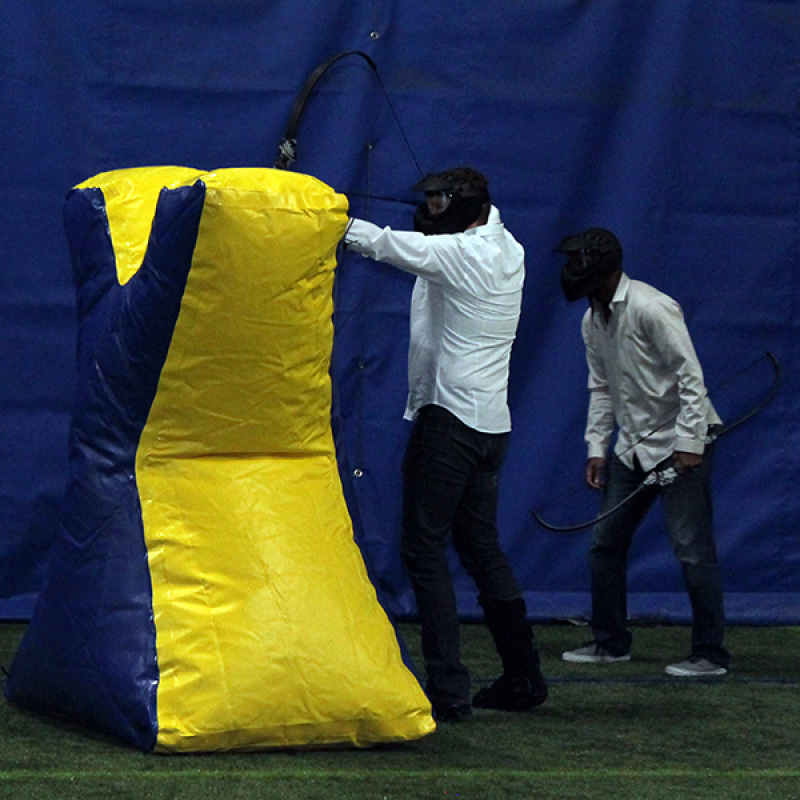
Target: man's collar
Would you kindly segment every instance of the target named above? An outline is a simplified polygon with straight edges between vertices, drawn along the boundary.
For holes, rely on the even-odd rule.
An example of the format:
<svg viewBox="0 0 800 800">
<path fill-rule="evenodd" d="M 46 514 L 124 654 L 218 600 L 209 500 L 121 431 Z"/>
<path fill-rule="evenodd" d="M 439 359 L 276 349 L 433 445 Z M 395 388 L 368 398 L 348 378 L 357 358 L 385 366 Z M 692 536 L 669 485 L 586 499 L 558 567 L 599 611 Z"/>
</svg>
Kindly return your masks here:
<svg viewBox="0 0 800 800">
<path fill-rule="evenodd" d="M 630 283 L 629 277 L 623 272 L 621 275 L 613 297 L 610 304 L 613 305 L 624 302 L 626 300 Z"/>
<path fill-rule="evenodd" d="M 613 307 L 625 303 L 626 301 L 630 283 L 629 277 L 622 271 L 613 297 L 609 304 L 609 310 L 613 312 Z M 603 308 L 602 303 L 595 299 L 591 299 L 591 306 L 592 312 L 599 312 L 602 316 Z"/>
</svg>

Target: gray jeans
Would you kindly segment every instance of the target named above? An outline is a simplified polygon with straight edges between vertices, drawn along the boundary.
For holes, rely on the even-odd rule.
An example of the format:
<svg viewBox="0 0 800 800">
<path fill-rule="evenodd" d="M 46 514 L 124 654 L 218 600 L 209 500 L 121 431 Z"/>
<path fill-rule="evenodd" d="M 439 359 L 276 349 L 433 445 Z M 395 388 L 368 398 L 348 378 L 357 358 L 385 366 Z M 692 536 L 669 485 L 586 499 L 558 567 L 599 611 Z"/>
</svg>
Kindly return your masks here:
<svg viewBox="0 0 800 800">
<path fill-rule="evenodd" d="M 674 553 L 680 562 L 692 610 L 691 653 L 723 666 L 728 666 L 730 655 L 723 645 L 725 630 L 723 592 L 712 529 L 712 509 L 710 483 L 712 447 L 708 446 L 700 468 L 683 475 L 666 487 L 647 487 L 615 513 L 595 525 L 589 557 L 592 585 L 592 626 L 595 640 L 614 656 L 631 652 L 632 635 L 627 626 L 627 560 L 633 534 L 657 497 L 661 495 L 668 530 Z M 647 475 L 636 463 L 633 470 L 626 467 L 616 455 L 612 455 L 603 492 L 603 509 L 609 508 L 630 494 Z"/>
</svg>

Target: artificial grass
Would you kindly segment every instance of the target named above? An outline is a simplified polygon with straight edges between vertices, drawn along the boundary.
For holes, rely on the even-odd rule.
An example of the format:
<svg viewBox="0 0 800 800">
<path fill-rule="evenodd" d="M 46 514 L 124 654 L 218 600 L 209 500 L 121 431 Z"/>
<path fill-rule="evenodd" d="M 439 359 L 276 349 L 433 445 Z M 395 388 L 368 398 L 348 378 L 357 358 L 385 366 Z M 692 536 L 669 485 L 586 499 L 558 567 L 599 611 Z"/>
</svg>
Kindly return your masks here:
<svg viewBox="0 0 800 800">
<path fill-rule="evenodd" d="M 532 713 L 516 714 L 478 710 L 469 722 L 441 726 L 434 735 L 410 744 L 364 750 L 271 751 L 175 756 L 146 755 L 92 731 L 26 712 L 5 702 L 0 705 L 0 799 L 19 800 L 126 798 L 229 800 L 281 797 L 290 800 L 396 800 L 437 798 L 467 800 L 504 800 L 512 798 L 612 798 L 647 800 L 686 798 L 729 798 L 800 799 L 800 628 L 730 628 L 728 642 L 735 658 L 731 675 L 700 683 L 663 676 L 664 664 L 685 657 L 689 631 L 684 627 L 636 627 L 632 662 L 605 666 L 573 665 L 560 661 L 560 651 L 585 643 L 588 630 L 562 624 L 536 627 L 545 671 L 551 683 L 550 701 Z M 489 681 L 500 668 L 484 627 L 466 624 L 463 628 L 463 653 L 479 684 Z M 0 625 L 0 664 L 8 665 L 24 625 Z M 412 655 L 418 652 L 418 631 L 413 624 L 400 627 Z"/>
</svg>

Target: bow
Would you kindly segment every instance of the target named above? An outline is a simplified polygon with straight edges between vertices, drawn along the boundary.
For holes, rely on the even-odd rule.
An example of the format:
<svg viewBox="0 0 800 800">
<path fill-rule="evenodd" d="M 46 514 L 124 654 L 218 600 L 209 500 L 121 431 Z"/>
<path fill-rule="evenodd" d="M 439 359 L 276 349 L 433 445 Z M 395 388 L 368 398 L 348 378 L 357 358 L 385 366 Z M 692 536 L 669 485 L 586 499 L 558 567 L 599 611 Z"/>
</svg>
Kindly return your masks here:
<svg viewBox="0 0 800 800">
<path fill-rule="evenodd" d="M 538 511 L 531 511 L 532 515 L 539 524 L 546 529 L 558 533 L 568 533 L 580 531 L 604 520 L 613 514 L 644 490 L 654 486 L 661 488 L 668 486 L 680 477 L 683 472 L 677 465 L 652 469 L 632 492 L 613 506 L 591 519 L 581 523 L 563 526 L 551 524 L 542 519 Z M 753 407 L 733 422 L 718 428 L 709 434 L 709 441 L 715 441 L 750 420 L 762 411 L 771 402 L 779 387 L 782 375 L 780 363 L 773 353 L 767 351 L 726 380 L 723 385 L 728 384 L 763 360 L 768 360 L 773 370 L 773 380 L 763 398 Z M 669 424 L 677 418 L 677 414 L 655 428 L 627 448 L 626 452 Z"/>
<path fill-rule="evenodd" d="M 283 138 L 280 143 L 278 156 L 273 166 L 276 169 L 289 169 L 297 157 L 297 138 L 300 121 L 309 98 L 320 80 L 328 69 L 341 60 L 350 56 L 358 56 L 366 62 L 376 79 L 391 112 L 402 138 L 421 178 L 422 171 L 388 93 L 380 77 L 377 66 L 371 57 L 364 52 L 352 50 L 339 53 L 318 66 L 307 79 L 293 105 Z M 398 198 L 389 198 L 370 194 L 362 195 L 352 192 L 350 194 L 412 205 L 416 203 Z M 373 145 L 369 145 L 370 152 Z"/>
</svg>

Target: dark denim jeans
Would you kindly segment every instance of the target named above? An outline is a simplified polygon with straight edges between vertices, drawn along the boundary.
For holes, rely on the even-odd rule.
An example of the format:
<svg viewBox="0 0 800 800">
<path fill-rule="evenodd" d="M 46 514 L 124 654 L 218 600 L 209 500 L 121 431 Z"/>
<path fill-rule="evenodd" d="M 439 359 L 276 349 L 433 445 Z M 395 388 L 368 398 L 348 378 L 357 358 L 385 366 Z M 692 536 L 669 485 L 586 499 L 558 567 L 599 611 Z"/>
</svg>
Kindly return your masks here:
<svg viewBox="0 0 800 800">
<path fill-rule="evenodd" d="M 508 434 L 486 434 L 473 430 L 444 408 L 430 404 L 420 410 L 410 437 L 403 464 L 404 482 L 404 505 L 402 555 L 415 594 L 421 626 L 422 648 L 426 667 L 428 696 L 434 704 L 470 703 L 470 676 L 460 657 L 459 622 L 455 595 L 447 557 L 447 547 L 451 541 L 463 565 L 475 582 L 481 597 L 501 601 L 520 598 L 519 589 L 507 559 L 500 547 L 496 525 L 498 474 L 506 451 Z"/>
<path fill-rule="evenodd" d="M 720 572 L 712 530 L 712 508 L 710 486 L 712 449 L 709 445 L 699 468 L 682 476 L 666 487 L 647 487 L 613 515 L 595 525 L 589 557 L 592 580 L 592 626 L 595 639 L 614 656 L 631 652 L 632 635 L 627 626 L 627 560 L 633 534 L 657 497 L 661 495 L 669 534 L 675 555 L 681 563 L 692 610 L 691 650 L 693 655 L 704 657 L 721 666 L 727 666 L 731 657 L 723 645 L 725 630 L 723 595 Z M 611 455 L 601 507 L 608 509 L 631 493 L 647 475 L 637 464 L 633 469 L 628 469 L 616 455 Z"/>
</svg>

